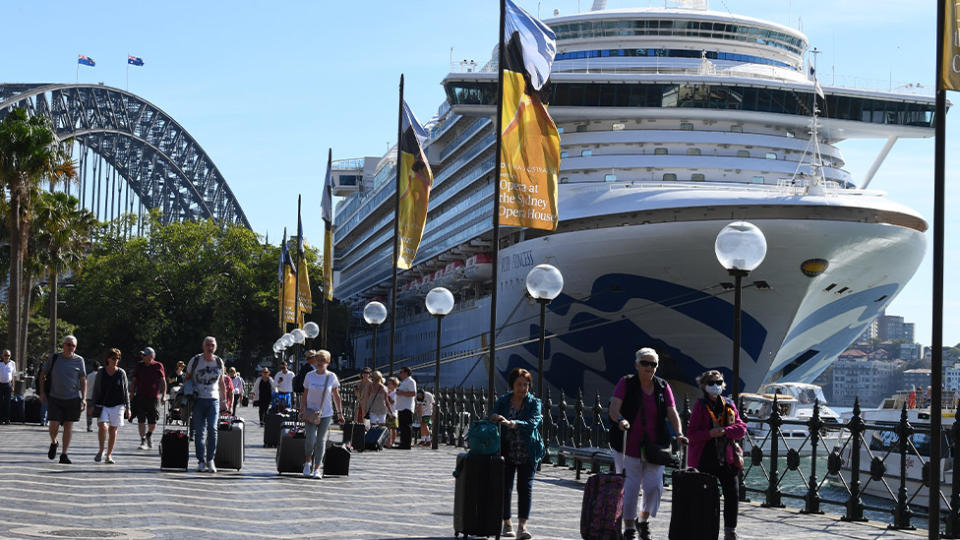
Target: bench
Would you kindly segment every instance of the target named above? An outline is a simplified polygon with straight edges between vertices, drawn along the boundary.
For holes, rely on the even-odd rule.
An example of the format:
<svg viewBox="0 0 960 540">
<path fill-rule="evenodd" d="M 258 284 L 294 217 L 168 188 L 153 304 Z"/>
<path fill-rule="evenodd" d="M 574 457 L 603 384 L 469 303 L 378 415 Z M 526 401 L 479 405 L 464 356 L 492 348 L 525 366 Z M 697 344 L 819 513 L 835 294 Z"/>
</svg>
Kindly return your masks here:
<svg viewBox="0 0 960 540">
<path fill-rule="evenodd" d="M 605 466 L 612 470 L 614 469 L 613 450 L 608 448 L 590 447 L 582 447 L 560 446 L 558 450 L 558 455 L 566 459 L 571 459 L 573 462 L 577 480 L 581 479 L 581 474 L 584 464 L 589 464 L 591 473 L 595 473 L 599 472 L 601 466 Z"/>
</svg>

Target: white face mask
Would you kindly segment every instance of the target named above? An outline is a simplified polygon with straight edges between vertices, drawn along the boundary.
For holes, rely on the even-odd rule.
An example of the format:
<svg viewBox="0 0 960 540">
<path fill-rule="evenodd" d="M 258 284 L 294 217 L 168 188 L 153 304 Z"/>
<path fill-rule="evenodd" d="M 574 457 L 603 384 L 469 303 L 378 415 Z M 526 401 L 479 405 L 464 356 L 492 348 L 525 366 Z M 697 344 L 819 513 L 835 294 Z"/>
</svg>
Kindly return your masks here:
<svg viewBox="0 0 960 540">
<path fill-rule="evenodd" d="M 712 396 L 719 396 L 722 392 L 722 386 L 714 384 L 713 385 L 709 385 L 705 387 L 705 391 Z"/>
</svg>

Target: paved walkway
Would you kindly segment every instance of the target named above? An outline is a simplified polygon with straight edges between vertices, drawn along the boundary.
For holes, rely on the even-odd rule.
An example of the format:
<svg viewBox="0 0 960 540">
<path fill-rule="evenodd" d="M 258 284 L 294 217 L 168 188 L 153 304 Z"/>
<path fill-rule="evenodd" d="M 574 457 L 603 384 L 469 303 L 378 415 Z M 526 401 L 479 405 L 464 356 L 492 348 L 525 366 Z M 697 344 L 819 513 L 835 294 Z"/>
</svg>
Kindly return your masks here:
<svg viewBox="0 0 960 540">
<path fill-rule="evenodd" d="M 275 450 L 261 448 L 261 428 L 250 421 L 247 438 L 247 459 L 242 471 L 222 471 L 214 475 L 191 472 L 160 472 L 157 450 L 137 451 L 139 441 L 134 424 L 121 428 L 114 466 L 92 462 L 97 448 L 96 433 L 76 432 L 70 454 L 74 465 L 61 465 L 45 457 L 49 441 L 45 429 L 35 425 L 0 426 L 0 538 L 228 538 L 431 539 L 452 538 L 453 470 L 457 450 L 447 447 L 437 452 L 420 448 L 409 451 L 392 450 L 353 454 L 350 477 L 311 480 L 294 476 L 277 476 L 274 463 Z M 883 523 L 845 523 L 833 516 L 807 516 L 791 510 L 764 509 L 753 503 L 741 507 L 740 538 L 860 539 L 926 538 L 926 531 L 889 531 Z M 579 539 L 579 511 L 584 483 L 575 481 L 572 471 L 546 466 L 535 481 L 530 529 L 536 538 Z M 666 489 L 660 515 L 652 522 L 653 538 L 666 538 L 670 514 L 670 489 Z M 256 412 L 248 408 L 242 415 L 255 419 Z"/>
</svg>

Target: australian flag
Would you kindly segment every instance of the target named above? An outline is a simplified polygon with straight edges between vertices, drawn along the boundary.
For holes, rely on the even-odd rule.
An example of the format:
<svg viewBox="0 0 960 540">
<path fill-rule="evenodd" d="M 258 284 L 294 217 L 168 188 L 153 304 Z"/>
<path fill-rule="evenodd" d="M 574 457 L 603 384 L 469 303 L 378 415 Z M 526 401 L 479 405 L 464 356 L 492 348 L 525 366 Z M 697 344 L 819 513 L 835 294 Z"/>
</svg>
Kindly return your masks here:
<svg viewBox="0 0 960 540">
<path fill-rule="evenodd" d="M 83 55 L 79 55 L 78 58 L 78 64 L 94 67 L 96 65 L 94 60 L 93 59 Z"/>
<path fill-rule="evenodd" d="M 130 55 L 128 55 L 128 64 L 136 66 L 143 66 L 144 62 L 142 58 Z"/>
</svg>

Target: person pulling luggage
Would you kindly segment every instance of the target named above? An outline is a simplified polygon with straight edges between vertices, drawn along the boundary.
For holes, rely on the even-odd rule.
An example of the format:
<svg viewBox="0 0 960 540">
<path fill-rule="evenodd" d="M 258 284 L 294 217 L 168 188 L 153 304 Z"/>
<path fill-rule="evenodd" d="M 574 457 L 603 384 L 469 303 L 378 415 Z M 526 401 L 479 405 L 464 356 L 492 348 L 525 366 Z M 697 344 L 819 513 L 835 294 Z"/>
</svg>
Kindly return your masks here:
<svg viewBox="0 0 960 540">
<path fill-rule="evenodd" d="M 518 526 L 516 534 L 519 539 L 529 539 L 533 537 L 526 529 L 532 503 L 532 493 L 533 481 L 536 469 L 545 452 L 545 446 L 538 431 L 542 420 L 540 400 L 529 393 L 533 381 L 529 371 L 520 368 L 514 368 L 507 377 L 511 390 L 498 398 L 494 405 L 490 420 L 501 425 L 501 453 L 505 460 L 504 477 L 503 515 L 504 519 L 501 536 L 508 537 L 514 536 L 510 518 L 511 512 L 511 498 L 515 475 L 517 480 L 518 502 Z"/>
<path fill-rule="evenodd" d="M 320 472 L 326 447 L 327 433 L 334 418 L 338 424 L 343 424 L 342 403 L 339 391 L 340 384 L 337 375 L 327 370 L 331 357 L 327 350 L 309 350 L 305 356 L 316 359 L 316 369 L 305 376 L 303 398 L 300 408 L 300 414 L 306 424 L 305 457 L 303 468 L 304 477 L 320 479 L 324 476 Z"/>
<path fill-rule="evenodd" d="M 736 533 L 739 495 L 738 490 L 738 476 L 743 466 L 742 450 L 737 442 L 745 436 L 747 428 L 732 400 L 720 396 L 726 387 L 720 371 L 710 370 L 702 374 L 696 379 L 703 396 L 694 405 L 688 425 L 690 441 L 688 452 L 688 464 L 696 467 L 701 472 L 712 474 L 718 478 L 723 492 L 724 540 L 737 540 Z"/>
<path fill-rule="evenodd" d="M 616 424 L 610 432 L 611 448 L 623 448 L 623 436 L 627 437 L 623 466 L 626 474 L 623 498 L 624 540 L 637 539 L 650 540 L 648 518 L 656 516 L 662 495 L 664 466 L 674 460 L 670 450 L 670 434 L 668 430 L 668 421 L 680 443 L 687 443 L 687 438 L 683 436 L 681 422 L 670 385 L 663 379 L 655 376 L 659 361 L 657 352 L 653 348 L 644 347 L 635 352 L 635 364 L 637 373 L 624 376 L 615 386 L 608 415 Z M 638 524 L 638 501 L 641 490 L 643 494 Z"/>
</svg>

